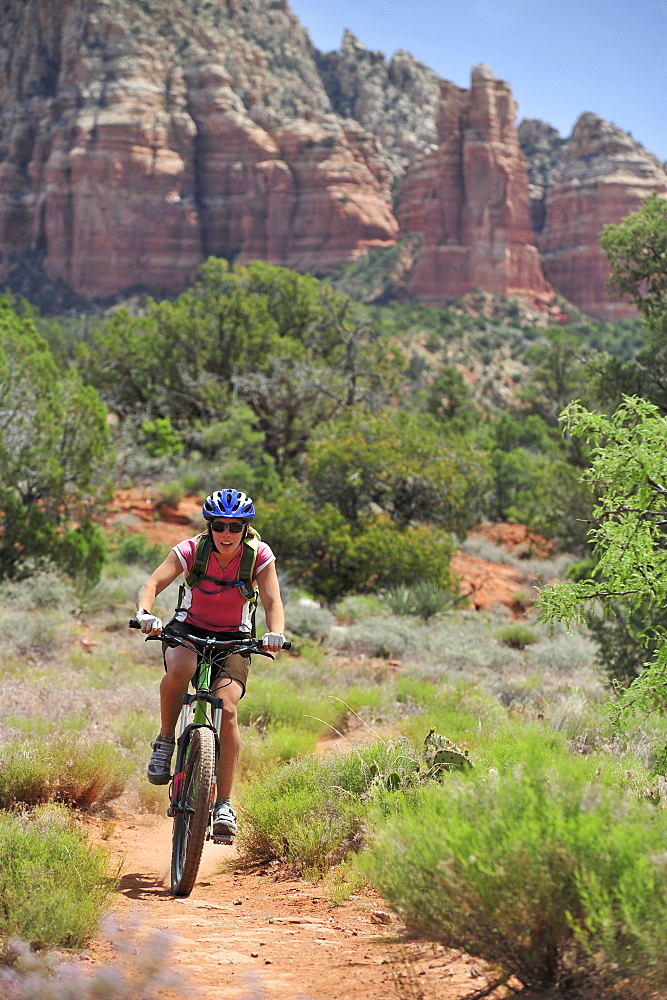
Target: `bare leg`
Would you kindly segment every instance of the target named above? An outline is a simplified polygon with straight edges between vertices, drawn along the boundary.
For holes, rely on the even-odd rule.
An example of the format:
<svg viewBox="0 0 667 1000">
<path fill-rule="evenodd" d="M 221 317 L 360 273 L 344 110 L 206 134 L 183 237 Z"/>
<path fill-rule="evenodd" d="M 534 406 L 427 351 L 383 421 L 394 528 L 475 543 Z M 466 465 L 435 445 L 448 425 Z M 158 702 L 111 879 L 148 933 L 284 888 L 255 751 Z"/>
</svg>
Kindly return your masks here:
<svg viewBox="0 0 667 1000">
<path fill-rule="evenodd" d="M 226 798 L 230 799 L 240 747 L 240 734 L 237 716 L 237 707 L 243 692 L 243 687 L 238 681 L 220 678 L 213 688 L 213 693 L 223 699 L 223 707 L 220 737 L 220 757 L 218 769 L 217 794 L 218 799 Z"/>
<path fill-rule="evenodd" d="M 167 736 L 174 735 L 176 724 L 180 715 L 183 697 L 187 692 L 189 683 L 196 670 L 197 662 L 196 654 L 191 650 L 184 647 L 169 647 L 165 655 L 167 670 L 160 685 L 161 725 L 163 735 Z"/>
</svg>

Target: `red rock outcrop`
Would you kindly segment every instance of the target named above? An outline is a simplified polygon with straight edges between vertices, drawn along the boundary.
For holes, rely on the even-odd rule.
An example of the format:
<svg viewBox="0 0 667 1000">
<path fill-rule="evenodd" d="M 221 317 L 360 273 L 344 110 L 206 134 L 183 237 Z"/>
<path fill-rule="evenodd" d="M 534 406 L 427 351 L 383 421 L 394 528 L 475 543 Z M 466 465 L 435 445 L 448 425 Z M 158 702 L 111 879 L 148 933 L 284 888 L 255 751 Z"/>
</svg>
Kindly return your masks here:
<svg viewBox="0 0 667 1000">
<path fill-rule="evenodd" d="M 398 230 L 390 205 L 390 176 L 374 138 L 356 123 L 334 117 L 315 65 L 309 39 L 286 5 L 261 2 L 200 4 L 185 0 L 167 9 L 157 0 L 138 5 L 128 0 L 10 0 L 4 5 L 0 36 L 0 281 L 25 252 L 40 253 L 46 275 L 86 297 L 107 297 L 140 284 L 155 292 L 176 292 L 188 284 L 206 255 L 257 257 L 321 274 L 371 247 L 394 242 Z"/>
<path fill-rule="evenodd" d="M 530 178 L 519 148 L 511 90 L 485 67 L 474 68 L 470 91 L 442 81 L 403 51 L 387 60 L 346 33 L 340 53 L 320 54 L 283 0 L 6 0 L 0 18 L 0 280 L 32 292 L 50 278 L 41 306 L 61 286 L 85 297 L 107 298 L 141 285 L 155 294 L 178 292 L 191 281 L 201 261 L 212 254 L 243 261 L 258 258 L 321 275 L 373 248 L 394 244 L 400 232 L 423 234 L 421 255 L 417 236 L 392 277 L 392 288 L 438 304 L 477 288 L 543 303 L 551 294 L 549 282 L 585 311 L 608 319 L 629 314 L 627 303 L 609 303 L 603 286 L 608 271 L 597 241 L 601 227 L 636 210 L 651 189 L 667 192 L 667 176 L 662 165 L 624 133 L 593 115 L 583 115 L 567 142 L 542 122 L 523 123 L 522 142 L 530 161 Z M 398 222 L 392 206 L 392 190 L 411 164 L 398 192 Z M 546 266 L 543 273 L 530 223 L 529 197 L 537 241 Z"/>
<path fill-rule="evenodd" d="M 470 91 L 443 81 L 438 129 L 440 144 L 407 174 L 399 195 L 398 219 L 402 232 L 419 231 L 424 233 L 423 249 L 410 281 L 410 292 L 429 302 L 443 302 L 477 287 L 496 293 L 546 299 L 553 293 L 543 275 L 530 224 L 525 162 L 519 148 L 515 119 L 517 109 L 508 84 L 495 78 L 487 66 L 474 67 Z"/>
<path fill-rule="evenodd" d="M 585 113 L 578 119 L 571 137 L 562 148 L 559 161 L 547 187 L 543 228 L 537 239 L 546 276 L 561 293 L 588 315 L 609 321 L 636 315 L 634 309 L 627 301 L 611 300 L 605 286 L 609 273 L 608 263 L 599 245 L 600 232 L 606 223 L 615 223 L 637 211 L 650 192 L 655 190 L 667 197 L 667 172 L 662 164 L 625 132 L 594 114 Z"/>
</svg>

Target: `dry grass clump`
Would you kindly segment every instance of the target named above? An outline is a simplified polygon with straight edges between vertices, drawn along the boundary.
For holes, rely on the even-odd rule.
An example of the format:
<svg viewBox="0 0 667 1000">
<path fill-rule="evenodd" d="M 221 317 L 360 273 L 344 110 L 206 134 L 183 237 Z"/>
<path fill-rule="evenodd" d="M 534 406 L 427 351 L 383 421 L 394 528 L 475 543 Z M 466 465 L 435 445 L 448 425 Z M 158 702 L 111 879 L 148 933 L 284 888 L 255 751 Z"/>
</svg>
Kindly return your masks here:
<svg viewBox="0 0 667 1000">
<path fill-rule="evenodd" d="M 78 737 L 61 736 L 48 743 L 25 739 L 13 741 L 0 746 L 0 809 L 6 809 L 52 802 L 58 802 L 81 808 L 101 805 L 121 795 L 133 768 L 132 763 L 118 753 L 118 748 L 110 744 L 90 741 Z"/>
</svg>

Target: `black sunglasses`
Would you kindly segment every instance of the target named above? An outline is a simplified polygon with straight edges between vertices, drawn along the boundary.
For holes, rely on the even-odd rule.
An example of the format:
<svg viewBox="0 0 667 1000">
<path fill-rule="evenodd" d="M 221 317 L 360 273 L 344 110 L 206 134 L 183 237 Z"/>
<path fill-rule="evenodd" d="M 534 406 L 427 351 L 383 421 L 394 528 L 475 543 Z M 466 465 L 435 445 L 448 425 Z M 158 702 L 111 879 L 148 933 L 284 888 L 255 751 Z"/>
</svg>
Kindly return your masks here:
<svg viewBox="0 0 667 1000">
<path fill-rule="evenodd" d="M 209 522 L 212 530 L 216 532 L 223 532 L 227 530 L 234 535 L 242 532 L 246 526 L 245 523 L 233 522 Z"/>
</svg>

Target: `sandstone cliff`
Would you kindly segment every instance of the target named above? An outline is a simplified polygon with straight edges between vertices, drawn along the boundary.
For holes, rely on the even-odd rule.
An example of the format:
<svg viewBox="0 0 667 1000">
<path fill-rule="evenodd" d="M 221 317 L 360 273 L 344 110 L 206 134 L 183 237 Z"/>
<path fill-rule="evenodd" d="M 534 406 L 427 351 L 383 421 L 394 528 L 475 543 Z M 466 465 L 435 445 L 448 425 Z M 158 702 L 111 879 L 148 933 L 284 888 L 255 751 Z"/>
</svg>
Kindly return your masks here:
<svg viewBox="0 0 667 1000">
<path fill-rule="evenodd" d="M 398 50 L 388 63 L 383 52 L 371 52 L 349 31 L 345 31 L 340 52 L 318 54 L 317 61 L 333 110 L 342 116 L 353 118 L 378 139 L 394 178 L 400 178 L 413 158 L 436 140 L 440 87 L 439 77 L 404 50 Z"/>
<path fill-rule="evenodd" d="M 426 301 L 439 302 L 462 294 L 477 286 L 499 294 L 549 298 L 551 290 L 543 275 L 530 224 L 526 167 L 519 147 L 516 126 L 516 106 L 508 84 L 496 79 L 486 65 L 473 68 L 471 90 L 464 90 L 450 83 L 442 82 L 437 147 L 408 173 L 399 194 L 398 217 L 402 232 L 420 231 L 424 234 L 423 249 L 410 281 L 409 290 Z"/>
<path fill-rule="evenodd" d="M 610 270 L 599 245 L 599 236 L 604 224 L 617 222 L 637 210 L 651 191 L 656 190 L 667 197 L 667 172 L 662 164 L 622 130 L 591 113 L 580 115 L 570 138 L 562 147 L 558 161 L 549 178 L 544 198 L 543 221 L 537 240 L 546 276 L 557 289 L 584 312 L 601 319 L 612 320 L 634 315 L 633 307 L 627 302 L 609 299 L 604 287 Z"/>
<path fill-rule="evenodd" d="M 542 300 L 552 285 L 585 311 L 600 316 L 626 315 L 629 307 L 608 304 L 604 284 L 606 269 L 597 242 L 601 226 L 635 210 L 651 189 L 667 190 L 664 168 L 626 134 L 593 115 L 583 115 L 568 141 L 543 122 L 515 123 L 516 108 L 509 86 L 477 67 L 469 91 L 445 82 L 403 50 L 388 60 L 346 32 L 340 52 L 320 54 L 283 0 L 3 0 L 0 21 L 0 279 L 31 292 L 48 278 L 49 295 L 60 285 L 85 297 L 107 298 L 140 285 L 156 294 L 179 291 L 191 281 L 200 262 L 211 253 L 242 261 L 257 257 L 320 275 L 377 247 L 392 247 L 401 232 L 422 234 L 401 257 L 400 278 L 414 295 L 442 303 L 475 287 Z"/>
<path fill-rule="evenodd" d="M 25 253 L 40 254 L 45 274 L 86 296 L 105 297 L 139 284 L 157 292 L 183 289 L 206 254 L 258 256 L 320 274 L 370 247 L 394 242 L 398 229 L 390 207 L 390 174 L 375 139 L 357 124 L 334 116 L 314 60 L 310 39 L 282 0 L 219 0 L 206 4 L 185 0 L 165 6 L 160 0 L 6 0 L 0 30 L 0 280 Z"/>
</svg>

